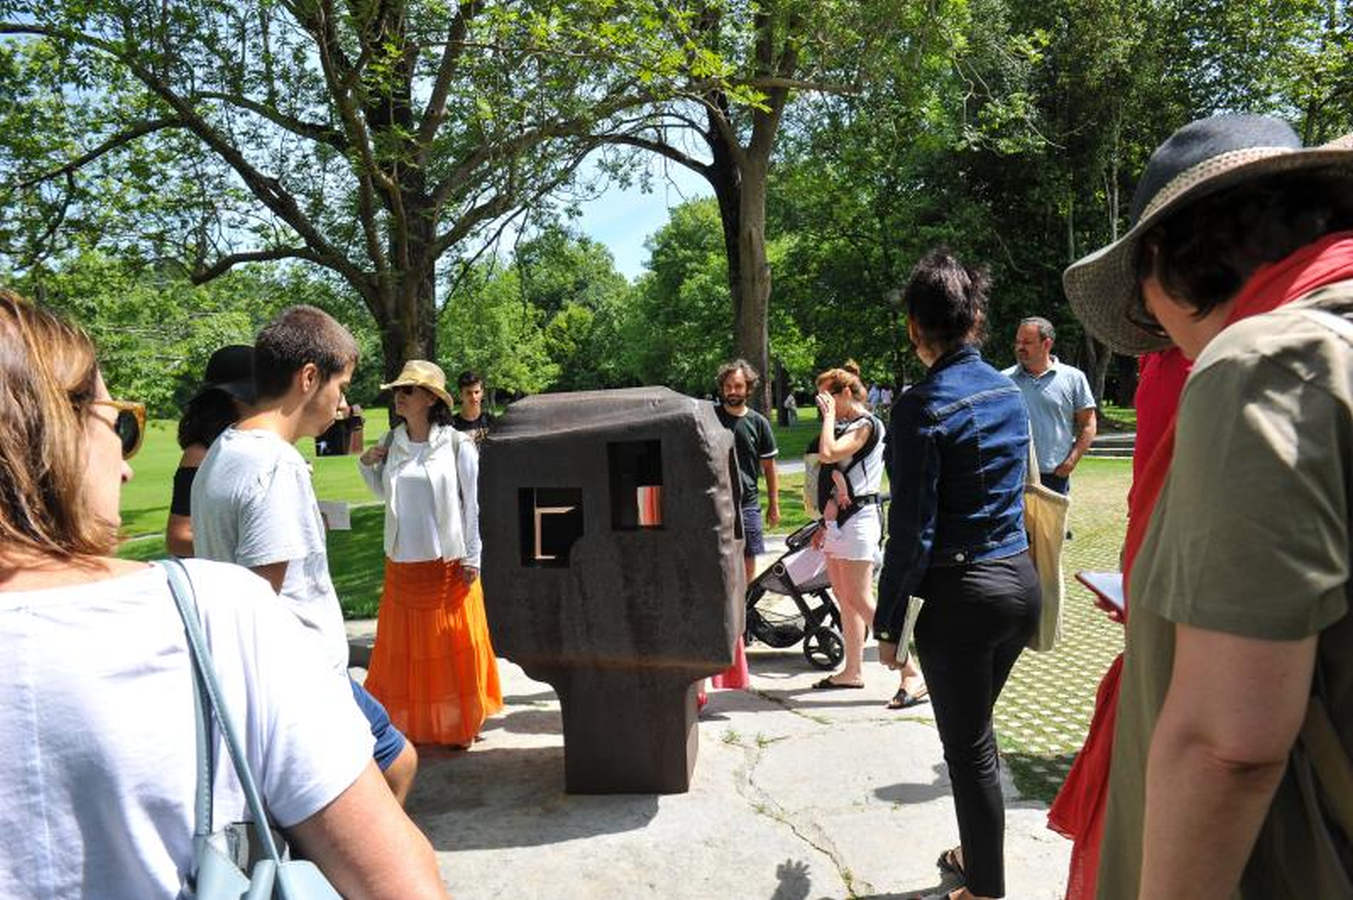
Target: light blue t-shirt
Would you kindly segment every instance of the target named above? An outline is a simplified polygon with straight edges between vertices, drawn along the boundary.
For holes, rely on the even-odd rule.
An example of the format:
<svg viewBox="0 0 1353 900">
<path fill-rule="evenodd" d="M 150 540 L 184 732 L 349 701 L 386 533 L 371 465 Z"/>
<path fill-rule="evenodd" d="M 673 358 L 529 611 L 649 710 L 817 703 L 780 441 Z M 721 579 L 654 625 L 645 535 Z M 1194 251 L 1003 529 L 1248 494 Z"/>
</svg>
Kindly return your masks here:
<svg viewBox="0 0 1353 900">
<path fill-rule="evenodd" d="M 1075 442 L 1075 412 L 1096 406 L 1087 378 L 1079 369 L 1059 362 L 1054 358 L 1048 369 L 1038 376 L 1033 376 L 1017 364 L 1002 371 L 1020 388 L 1030 415 L 1031 431 L 1040 472 L 1049 473 L 1064 461 Z"/>
</svg>

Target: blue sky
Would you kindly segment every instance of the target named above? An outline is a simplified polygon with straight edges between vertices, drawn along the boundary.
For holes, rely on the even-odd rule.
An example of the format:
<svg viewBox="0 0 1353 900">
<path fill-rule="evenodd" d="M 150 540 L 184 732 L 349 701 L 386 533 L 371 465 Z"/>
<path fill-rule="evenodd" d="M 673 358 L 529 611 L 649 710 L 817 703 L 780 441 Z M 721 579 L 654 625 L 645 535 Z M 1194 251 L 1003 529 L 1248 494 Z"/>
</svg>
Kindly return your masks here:
<svg viewBox="0 0 1353 900">
<path fill-rule="evenodd" d="M 572 222 L 572 226 L 610 249 L 618 271 L 631 280 L 643 271 L 648 255 L 644 241 L 667 222 L 670 208 L 691 199 L 713 195 L 707 181 L 684 167 L 653 156 L 649 161 L 652 191 L 644 193 L 637 183 L 626 189 L 614 184 L 608 186 L 600 197 L 579 204 L 583 216 Z"/>
</svg>

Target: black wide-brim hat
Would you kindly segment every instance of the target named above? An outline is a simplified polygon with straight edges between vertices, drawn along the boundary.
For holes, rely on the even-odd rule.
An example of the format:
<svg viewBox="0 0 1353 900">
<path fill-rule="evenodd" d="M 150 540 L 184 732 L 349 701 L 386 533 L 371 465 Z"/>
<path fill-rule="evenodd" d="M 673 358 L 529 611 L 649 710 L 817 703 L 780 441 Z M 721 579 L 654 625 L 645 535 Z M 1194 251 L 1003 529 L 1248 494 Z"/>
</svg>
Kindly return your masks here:
<svg viewBox="0 0 1353 900">
<path fill-rule="evenodd" d="M 1191 202 L 1242 183 L 1275 174 L 1322 169 L 1342 170 L 1353 180 L 1353 134 L 1317 147 L 1304 148 L 1295 132 L 1283 121 L 1259 115 L 1220 115 L 1194 121 L 1176 131 L 1154 151 L 1133 197 L 1130 229 L 1116 241 L 1074 262 L 1064 271 L 1063 286 L 1074 312 L 1087 331 L 1118 354 L 1137 355 L 1169 346 L 1170 340 L 1148 331 L 1130 320 L 1127 313 L 1140 291 L 1137 274 L 1138 244 L 1145 233 Z"/>
<path fill-rule="evenodd" d="M 214 352 L 208 361 L 203 384 L 197 394 L 213 390 L 220 390 L 247 404 L 253 404 L 257 398 L 254 380 L 254 348 L 247 345 L 227 345 Z"/>
</svg>

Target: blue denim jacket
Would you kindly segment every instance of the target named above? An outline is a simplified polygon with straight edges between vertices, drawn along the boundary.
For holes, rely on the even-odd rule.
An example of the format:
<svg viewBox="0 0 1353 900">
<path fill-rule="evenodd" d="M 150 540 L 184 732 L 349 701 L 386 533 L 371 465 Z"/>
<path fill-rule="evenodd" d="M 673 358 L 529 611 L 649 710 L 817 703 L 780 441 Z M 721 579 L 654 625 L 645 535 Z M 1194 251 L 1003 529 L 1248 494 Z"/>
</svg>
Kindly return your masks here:
<svg viewBox="0 0 1353 900">
<path fill-rule="evenodd" d="M 1029 441 L 1028 412 L 1018 386 L 984 361 L 976 347 L 964 346 L 935 361 L 925 379 L 900 396 L 893 406 L 884 457 L 890 479 L 889 535 L 880 579 L 874 631 L 880 641 L 897 641 L 908 603 L 930 566 L 954 566 L 1010 556 L 1028 549 L 1023 513 L 1023 493 Z"/>
</svg>

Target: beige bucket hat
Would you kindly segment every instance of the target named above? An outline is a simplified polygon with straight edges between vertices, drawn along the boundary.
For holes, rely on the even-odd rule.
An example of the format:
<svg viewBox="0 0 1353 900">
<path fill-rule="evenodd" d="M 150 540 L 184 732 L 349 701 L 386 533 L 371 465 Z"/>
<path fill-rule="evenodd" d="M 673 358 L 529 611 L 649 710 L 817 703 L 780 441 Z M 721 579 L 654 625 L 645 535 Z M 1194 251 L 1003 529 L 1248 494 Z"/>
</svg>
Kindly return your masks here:
<svg viewBox="0 0 1353 900">
<path fill-rule="evenodd" d="M 445 388 L 446 380 L 443 370 L 436 364 L 428 361 L 415 359 L 406 362 L 399 375 L 394 381 L 380 385 L 381 390 L 404 386 L 415 386 L 424 388 L 443 400 L 450 407 L 454 408 L 455 402 Z"/>
<path fill-rule="evenodd" d="M 1344 169 L 1353 179 L 1353 134 L 1317 147 L 1304 148 L 1298 135 L 1283 121 L 1259 115 L 1220 115 L 1194 121 L 1176 131 L 1154 151 L 1133 197 L 1130 229 L 1116 241 L 1074 262 L 1064 271 L 1063 286 L 1075 314 L 1089 332 L 1119 354 L 1137 355 L 1169 346 L 1169 340 L 1142 328 L 1128 318 L 1128 311 L 1138 296 L 1137 258 L 1140 239 L 1149 230 L 1192 201 L 1247 181 L 1274 174 L 1319 169 Z"/>
</svg>

